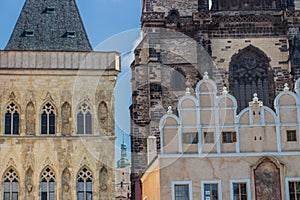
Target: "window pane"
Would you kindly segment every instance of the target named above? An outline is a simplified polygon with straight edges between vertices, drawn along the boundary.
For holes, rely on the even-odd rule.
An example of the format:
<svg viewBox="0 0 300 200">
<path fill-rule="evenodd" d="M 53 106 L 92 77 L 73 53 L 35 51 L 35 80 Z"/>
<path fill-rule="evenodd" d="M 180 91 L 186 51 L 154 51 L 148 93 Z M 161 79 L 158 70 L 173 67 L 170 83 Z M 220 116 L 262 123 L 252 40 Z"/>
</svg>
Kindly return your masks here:
<svg viewBox="0 0 300 200">
<path fill-rule="evenodd" d="M 12 182 L 12 192 L 18 192 L 18 182 Z"/>
<path fill-rule="evenodd" d="M 86 200 L 92 200 L 92 192 L 87 192 L 86 196 Z"/>
<path fill-rule="evenodd" d="M 54 192 L 55 190 L 55 184 L 52 180 L 50 183 L 49 181 L 49 192 Z"/>
<path fill-rule="evenodd" d="M 5 118 L 5 134 L 11 134 L 11 114 L 10 113 L 6 113 Z"/>
<path fill-rule="evenodd" d="M 18 113 L 14 113 L 13 116 L 13 134 L 19 134 L 19 114 Z"/>
<path fill-rule="evenodd" d="M 84 190 L 84 182 L 82 181 L 78 181 L 77 186 L 77 191 L 79 192 L 83 192 Z"/>
<path fill-rule="evenodd" d="M 188 200 L 189 198 L 189 192 L 188 185 L 175 185 L 175 199 L 178 200 Z"/>
<path fill-rule="evenodd" d="M 45 113 L 43 113 L 41 117 L 41 134 L 47 134 L 47 114 Z"/>
<path fill-rule="evenodd" d="M 92 117 L 89 111 L 88 113 L 87 111 L 86 116 L 86 134 L 92 134 Z"/>
<path fill-rule="evenodd" d="M 79 112 L 77 115 L 77 134 L 84 134 L 84 123 L 83 116 L 82 112 Z"/>
<path fill-rule="evenodd" d="M 10 193 L 8 192 L 9 193 L 4 193 L 4 200 L 10 200 Z"/>
<path fill-rule="evenodd" d="M 84 200 L 84 193 L 82 192 L 78 192 L 78 199 L 76 200 Z"/>
<path fill-rule="evenodd" d="M 92 192 L 92 182 L 88 181 L 87 180 L 86 187 L 87 192 Z"/>
<path fill-rule="evenodd" d="M 47 193 L 46 192 L 42 192 L 41 195 L 41 200 L 47 200 Z"/>
<path fill-rule="evenodd" d="M 47 183 L 45 182 L 41 182 L 41 191 L 43 192 L 47 192 Z"/>
<path fill-rule="evenodd" d="M 4 184 L 4 192 L 10 192 L 10 182 L 5 181 Z"/>
<path fill-rule="evenodd" d="M 56 114 L 53 113 L 49 114 L 49 134 L 55 134 L 55 115 Z"/>
<path fill-rule="evenodd" d="M 49 200 L 54 200 L 55 198 L 55 193 L 54 192 L 50 192 L 49 195 Z"/>
<path fill-rule="evenodd" d="M 18 200 L 18 193 L 12 193 L 12 200 Z"/>
</svg>

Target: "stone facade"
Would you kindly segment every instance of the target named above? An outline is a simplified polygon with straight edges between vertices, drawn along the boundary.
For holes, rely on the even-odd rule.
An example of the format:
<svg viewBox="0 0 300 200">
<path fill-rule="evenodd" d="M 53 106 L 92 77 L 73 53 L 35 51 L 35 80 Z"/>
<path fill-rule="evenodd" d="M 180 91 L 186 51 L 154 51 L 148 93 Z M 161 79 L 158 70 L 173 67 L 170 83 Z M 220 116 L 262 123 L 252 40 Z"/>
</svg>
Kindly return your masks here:
<svg viewBox="0 0 300 200">
<path fill-rule="evenodd" d="M 49 0 L 42 1 L 26 0 L 24 6 L 6 49 L 0 52 L 0 153 L 1 160 L 0 171 L 2 178 L 0 188 L 0 199 L 7 200 L 13 199 L 28 200 L 39 199 L 86 200 L 97 199 L 110 200 L 115 199 L 115 158 L 114 89 L 118 73 L 120 72 L 120 54 L 116 52 L 94 52 L 91 47 L 82 23 L 75 0 Z"/>
<path fill-rule="evenodd" d="M 114 167 L 115 163 L 114 150 L 115 139 L 114 126 L 114 99 L 113 94 L 116 78 L 119 71 L 119 53 L 91 53 L 91 55 L 79 53 L 47 52 L 24 52 L 2 51 L 0 72 L 1 82 L 1 115 L 0 119 L 1 141 L 0 150 L 3 160 L 0 168 L 2 175 L 12 167 L 18 175 L 18 189 L 19 199 L 40 199 L 41 177 L 46 167 L 53 171 L 55 178 L 55 199 L 77 199 L 77 186 L 80 170 L 87 168 L 92 175 L 92 191 L 93 199 L 115 199 L 115 192 Z M 88 105 L 91 118 L 91 134 L 87 132 L 87 125 L 84 134 L 79 134 L 79 117 L 80 109 L 84 104 Z M 53 133 L 43 133 L 43 119 L 44 108 L 48 104 L 52 106 L 55 118 Z M 18 120 L 13 119 L 13 126 L 18 126 L 18 131 L 12 133 L 8 131 L 6 117 L 12 103 L 17 106 Z M 33 171 L 28 181 L 26 171 Z M 78 57 L 86 57 L 79 64 Z M 58 66 L 62 68 L 51 69 L 51 66 Z M 25 188 L 30 184 L 30 190 Z M 0 192 L 4 192 L 2 185 Z M 106 109 L 103 113 L 103 104 Z M 97 63 L 91 65 L 86 63 Z M 69 188 L 64 188 L 65 184 Z M 48 60 L 45 58 L 53 58 Z"/>
<path fill-rule="evenodd" d="M 274 101 L 276 111 L 264 105 L 255 94 L 248 107 L 237 113 L 237 100 L 224 88 L 221 95 L 217 95 L 217 84 L 206 75 L 197 85 L 195 94 L 187 88 L 186 94 L 178 100 L 178 115 L 173 114 L 171 106 L 168 111 L 160 120 L 160 129 L 161 151 L 154 159 L 148 160 L 149 165 L 141 177 L 143 190 L 143 199 L 170 199 L 174 200 L 180 197 L 184 199 L 287 199 L 294 199 L 300 180 L 300 171 L 297 166 L 300 160 L 299 109 L 297 105 L 300 100 L 299 91 L 300 78 L 295 84 L 295 92 L 291 92 L 286 83 L 284 90 L 277 95 Z"/>
<path fill-rule="evenodd" d="M 141 20 L 144 37 L 142 41 L 135 51 L 135 59 L 132 65 L 132 86 L 133 90 L 131 112 L 132 180 L 138 180 L 138 175 L 142 173 L 147 165 L 147 136 L 157 136 L 157 150 L 160 151 L 159 120 L 166 108 L 170 105 L 175 107 L 178 100 L 185 92 L 185 88 L 189 87 L 193 93 L 198 81 L 202 79 L 202 75 L 206 70 L 210 74 L 212 79 L 216 82 L 218 94 L 222 94 L 222 89 L 225 85 L 231 93 L 237 98 L 238 112 L 247 107 L 252 98 L 253 93 L 257 93 L 268 107 L 274 109 L 273 100 L 284 87 L 285 82 L 292 87 L 299 76 L 300 62 L 299 20 L 300 16 L 299 11 L 295 9 L 294 0 L 277 0 L 263 1 L 249 0 L 241 1 L 213 0 L 211 9 L 209 9 L 207 0 L 195 1 L 159 1 L 143 0 L 143 11 Z M 137 184 L 136 191 L 141 191 Z"/>
</svg>

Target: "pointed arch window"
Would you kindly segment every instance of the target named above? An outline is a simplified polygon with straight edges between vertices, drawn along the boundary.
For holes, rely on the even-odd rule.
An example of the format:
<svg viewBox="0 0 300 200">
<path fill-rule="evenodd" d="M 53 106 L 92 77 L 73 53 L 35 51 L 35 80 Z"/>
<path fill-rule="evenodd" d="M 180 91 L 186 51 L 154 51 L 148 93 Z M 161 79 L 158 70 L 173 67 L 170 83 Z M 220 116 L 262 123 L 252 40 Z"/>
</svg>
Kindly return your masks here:
<svg viewBox="0 0 300 200">
<path fill-rule="evenodd" d="M 55 200 L 55 175 L 51 168 L 47 167 L 48 168 L 45 168 L 41 175 L 40 180 L 40 192 L 41 200 Z"/>
<path fill-rule="evenodd" d="M 19 134 L 19 109 L 17 105 L 13 102 L 9 103 L 6 108 L 5 121 L 5 134 Z"/>
<path fill-rule="evenodd" d="M 19 189 L 18 180 L 18 176 L 14 169 L 11 168 L 5 173 L 4 178 L 4 194 L 3 199 L 6 200 L 18 200 L 18 187 Z"/>
<path fill-rule="evenodd" d="M 42 107 L 41 122 L 41 134 L 55 134 L 55 120 L 56 122 L 55 110 L 54 106 L 49 102 Z"/>
<path fill-rule="evenodd" d="M 77 112 L 77 134 L 92 134 L 92 120 L 91 107 L 86 103 L 84 103 L 80 105 Z"/>
<path fill-rule="evenodd" d="M 236 54 L 232 57 L 229 68 L 229 81 L 230 91 L 236 98 L 238 102 L 238 109 L 239 111 L 245 108 L 252 99 L 254 93 L 256 92 L 265 105 L 272 108 L 273 106 L 273 101 L 275 97 L 275 91 L 274 78 L 273 71 L 270 65 L 270 59 L 266 55 L 266 54 L 259 49 L 251 45 L 241 50 Z"/>
<path fill-rule="evenodd" d="M 84 167 L 79 172 L 77 176 L 77 200 L 92 200 L 92 175 L 91 171 Z"/>
</svg>

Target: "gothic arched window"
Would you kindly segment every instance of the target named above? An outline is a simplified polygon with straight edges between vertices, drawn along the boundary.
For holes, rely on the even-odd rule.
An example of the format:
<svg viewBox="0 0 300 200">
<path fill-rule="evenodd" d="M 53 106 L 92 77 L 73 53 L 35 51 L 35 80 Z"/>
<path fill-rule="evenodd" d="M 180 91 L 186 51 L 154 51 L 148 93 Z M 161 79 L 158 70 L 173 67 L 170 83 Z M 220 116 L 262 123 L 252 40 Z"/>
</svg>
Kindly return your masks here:
<svg viewBox="0 0 300 200">
<path fill-rule="evenodd" d="M 40 184 L 41 200 L 55 200 L 55 175 L 51 168 L 47 167 L 48 168 L 45 168 L 41 175 L 40 180 Z"/>
<path fill-rule="evenodd" d="M 18 198 L 18 187 L 19 189 L 18 180 L 18 176 L 14 169 L 10 168 L 4 175 L 4 188 L 3 190 L 4 194 L 3 199 L 6 200 L 17 200 Z"/>
<path fill-rule="evenodd" d="M 77 114 L 77 134 L 92 134 L 92 119 L 91 108 L 87 103 L 83 103 L 78 107 Z"/>
<path fill-rule="evenodd" d="M 77 200 L 92 200 L 92 175 L 91 171 L 84 167 L 79 172 L 77 176 Z"/>
<path fill-rule="evenodd" d="M 13 102 L 12 102 L 8 104 L 6 108 L 5 121 L 5 134 L 19 134 L 19 109 L 17 105 Z"/>
<path fill-rule="evenodd" d="M 242 50 L 237 54 L 233 55 L 232 59 L 230 63 L 229 72 L 229 83 L 230 91 L 236 98 L 238 102 L 238 109 L 241 110 L 246 107 L 248 107 L 248 104 L 252 99 L 254 93 L 257 93 L 259 98 L 261 99 L 266 106 L 271 107 L 273 106 L 273 101 L 275 97 L 275 93 L 274 80 L 273 73 L 269 63 L 270 61 L 268 57 L 260 50 L 254 46 L 250 45 Z"/>
<path fill-rule="evenodd" d="M 54 106 L 49 102 L 48 102 L 42 107 L 41 122 L 41 134 L 55 134 L 55 125 L 56 121 L 55 112 L 56 114 Z"/>
</svg>

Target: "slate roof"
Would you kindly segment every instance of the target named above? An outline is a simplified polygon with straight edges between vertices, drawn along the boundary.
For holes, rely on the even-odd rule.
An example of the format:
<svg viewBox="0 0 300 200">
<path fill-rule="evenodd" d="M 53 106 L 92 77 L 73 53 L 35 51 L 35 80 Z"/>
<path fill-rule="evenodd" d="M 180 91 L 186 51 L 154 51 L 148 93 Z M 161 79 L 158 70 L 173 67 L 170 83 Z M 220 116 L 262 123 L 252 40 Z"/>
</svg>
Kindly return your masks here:
<svg viewBox="0 0 300 200">
<path fill-rule="evenodd" d="M 75 0 L 26 0 L 13 32 L 5 50 L 54 51 L 61 51 L 82 52 L 93 51 L 89 41 L 77 6 Z"/>
</svg>

